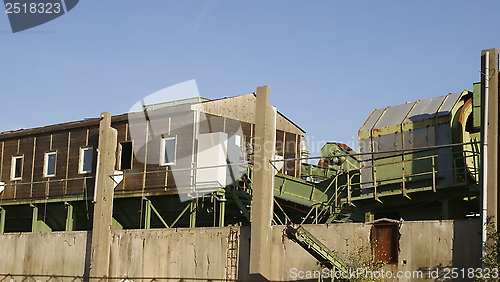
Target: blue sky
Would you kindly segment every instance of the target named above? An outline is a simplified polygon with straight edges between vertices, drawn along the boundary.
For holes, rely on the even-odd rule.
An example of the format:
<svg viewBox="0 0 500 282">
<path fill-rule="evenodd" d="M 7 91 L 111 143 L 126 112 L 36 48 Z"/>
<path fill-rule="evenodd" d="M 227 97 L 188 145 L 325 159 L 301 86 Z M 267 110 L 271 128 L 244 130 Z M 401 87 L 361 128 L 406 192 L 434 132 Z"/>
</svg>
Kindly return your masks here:
<svg viewBox="0 0 500 282">
<path fill-rule="evenodd" d="M 0 131 L 34 127 L 98 116 L 101 111 L 123 114 L 139 99 L 163 88 L 195 78 L 202 97 L 219 98 L 251 93 L 259 86 L 270 85 L 273 105 L 307 132 L 313 147 L 320 141 L 338 141 L 354 145 L 358 130 L 373 109 L 439 96 L 472 88 L 472 83 L 479 80 L 479 58 L 481 49 L 500 48 L 499 24 L 500 1 L 315 1 L 271 0 L 169 1 L 165 0 L 127 1 L 111 0 L 89 1 L 82 0 L 73 10 L 58 19 L 23 32 L 12 34 L 6 13 L 0 16 L 0 90 L 2 102 Z"/>
</svg>

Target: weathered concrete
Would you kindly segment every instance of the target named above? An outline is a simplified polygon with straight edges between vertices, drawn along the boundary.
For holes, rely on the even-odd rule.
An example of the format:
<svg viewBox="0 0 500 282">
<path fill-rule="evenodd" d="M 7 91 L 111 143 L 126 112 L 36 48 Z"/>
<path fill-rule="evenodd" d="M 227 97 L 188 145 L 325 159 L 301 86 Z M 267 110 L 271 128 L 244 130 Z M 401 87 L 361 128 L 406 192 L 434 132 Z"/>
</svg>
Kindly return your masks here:
<svg viewBox="0 0 500 282">
<path fill-rule="evenodd" d="M 268 277 L 268 273 L 270 272 L 271 258 L 269 251 L 269 245 L 272 240 L 271 235 L 271 227 L 273 215 L 273 197 L 274 178 L 273 167 L 269 161 L 275 156 L 276 136 L 276 112 L 274 108 L 270 106 L 270 86 L 257 87 L 257 95 L 255 115 L 255 137 L 254 168 L 251 233 L 250 252 L 250 272 Z"/>
<path fill-rule="evenodd" d="M 248 266 L 250 262 L 250 227 L 215 227 L 209 228 L 157 229 L 147 230 L 117 230 L 112 232 L 109 275 L 115 277 L 189 277 L 213 279 L 225 279 L 232 276 L 236 270 L 240 279 L 250 279 Z M 443 281 L 434 279 L 426 279 L 430 269 L 440 268 L 440 275 L 453 267 L 459 270 L 480 267 L 480 239 L 481 221 L 471 220 L 426 221 L 422 222 L 403 222 L 400 229 L 399 254 L 398 263 L 388 266 L 388 270 L 404 272 L 422 270 L 424 279 L 399 279 L 399 281 Z M 85 231 L 73 232 L 25 233 L 9 233 L 0 235 L 0 256 L 5 258 L 0 265 L 0 273 L 25 274 L 79 275 L 85 274 L 86 247 L 88 242 L 89 233 Z M 322 271 L 320 267 L 311 255 L 283 234 L 284 226 L 272 226 L 271 241 L 267 246 L 271 258 L 269 279 L 283 281 L 302 279 L 291 277 L 291 270 L 302 271 Z M 327 246 L 336 251 L 339 256 L 346 259 L 365 246 L 369 246 L 371 224 L 349 223 L 325 225 L 305 225 L 306 229 Z M 238 232 L 236 246 L 239 250 L 237 259 L 237 269 L 230 269 L 228 261 L 232 259 L 228 254 L 232 246 L 230 230 Z"/>
<path fill-rule="evenodd" d="M 498 59 L 499 53 L 498 49 L 481 50 L 481 87 L 483 110 L 483 120 L 484 118 L 484 111 L 487 106 L 487 121 L 482 122 L 484 125 L 481 138 L 486 145 L 483 144 L 483 151 L 484 151 L 482 163 L 484 163 L 483 169 L 488 176 L 480 178 L 485 182 L 487 189 L 486 194 L 487 202 L 486 200 L 487 217 L 493 217 L 497 228 L 500 222 L 499 213 L 499 202 L 498 185 L 500 178 L 498 171 L 499 167 L 498 161 L 499 155 L 499 142 L 498 138 L 499 130 L 499 77 L 498 73 L 499 69 L 499 61 Z M 486 53 L 488 53 L 488 61 L 486 61 Z M 487 136 L 485 139 L 485 131 L 487 131 Z M 487 156 L 487 161 L 484 160 Z"/>
<path fill-rule="evenodd" d="M 91 248 L 90 276 L 101 277 L 109 275 L 111 233 L 113 222 L 112 214 L 113 212 L 113 205 L 114 183 L 110 176 L 114 174 L 116 157 L 117 137 L 117 130 L 111 127 L 111 112 L 102 112 L 99 130 L 99 147 L 96 183 L 94 214 Z"/>
<path fill-rule="evenodd" d="M 85 268 L 85 261 L 86 249 L 88 238 L 88 232 L 79 232 L 52 232 L 48 233 L 44 232 L 30 233 L 8 233 L 0 235 L 0 252 L 2 259 L 0 266 L 0 273 L 23 274 L 46 274 L 69 275 L 83 275 Z"/>
<path fill-rule="evenodd" d="M 439 267 L 441 275 L 452 268 L 464 269 L 467 274 L 467 268 L 476 268 L 481 266 L 480 231 L 482 223 L 478 220 L 447 220 L 445 221 L 426 221 L 402 222 L 400 229 L 399 254 L 398 263 L 386 265 L 386 270 L 396 274 L 400 271 L 402 275 L 416 271 L 422 271 L 423 278 L 398 279 L 394 281 L 437 281 L 434 279 L 427 279 L 430 269 L 434 270 Z M 356 251 L 365 250 L 366 258 L 370 258 L 370 236 L 371 224 L 355 223 L 348 224 L 316 225 L 305 225 L 306 229 L 347 262 L 352 264 L 352 259 L 360 259 Z M 299 280 L 306 278 L 292 277 L 299 271 L 310 272 L 322 270 L 314 258 L 297 244 L 284 237 L 283 232 L 286 226 L 274 226 L 272 234 L 272 244 L 268 246 L 272 257 L 272 272 L 268 278 L 276 281 Z M 456 279 L 455 281 L 469 281 Z"/>
<path fill-rule="evenodd" d="M 127 276 L 132 277 L 179 277 L 202 278 L 214 278 L 225 279 L 229 274 L 230 269 L 226 269 L 227 250 L 230 245 L 229 238 L 230 228 L 185 228 L 179 229 L 135 230 L 122 230 L 113 232 L 111 255 L 110 276 L 117 277 Z"/>
</svg>

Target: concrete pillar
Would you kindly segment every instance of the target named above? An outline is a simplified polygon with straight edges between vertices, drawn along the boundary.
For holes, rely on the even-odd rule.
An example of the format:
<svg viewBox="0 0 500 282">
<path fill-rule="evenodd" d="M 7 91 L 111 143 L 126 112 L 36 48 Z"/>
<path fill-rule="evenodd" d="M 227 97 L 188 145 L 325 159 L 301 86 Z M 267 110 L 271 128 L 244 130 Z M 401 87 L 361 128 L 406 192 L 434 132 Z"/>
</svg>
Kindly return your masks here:
<svg viewBox="0 0 500 282">
<path fill-rule="evenodd" d="M 276 109 L 270 106 L 270 86 L 257 87 L 257 94 L 255 116 L 255 136 L 254 159 L 254 172 L 252 200 L 252 214 L 251 233 L 250 256 L 250 274 L 259 274 L 268 279 L 270 278 L 271 270 L 271 265 L 270 246 L 272 242 L 271 233 L 271 224 L 273 216 L 273 205 L 274 175 L 272 166 L 269 161 L 274 158 L 275 153 L 276 135 Z"/>
<path fill-rule="evenodd" d="M 111 233 L 113 222 L 112 214 L 113 210 L 113 206 L 114 182 L 109 175 L 114 175 L 116 158 L 117 138 L 117 130 L 111 127 L 111 112 L 103 112 L 100 116 L 99 140 L 98 147 L 98 163 L 96 179 L 93 228 L 91 242 L 91 251 L 90 276 L 95 277 L 100 277 L 109 276 Z"/>
<path fill-rule="evenodd" d="M 486 187 L 486 212 L 487 216 L 493 216 L 497 229 L 499 225 L 499 201 L 498 184 L 500 180 L 498 170 L 499 148 L 498 135 L 499 131 L 498 124 L 499 114 L 498 110 L 499 106 L 499 91 L 498 87 L 499 81 L 499 63 L 498 59 L 499 55 L 498 49 L 488 49 L 481 52 L 481 89 L 483 108 L 483 117 L 484 115 L 484 110 L 487 106 L 487 122 L 483 122 L 483 129 L 487 130 L 487 137 L 484 139 L 485 131 L 482 132 L 482 139 L 487 145 L 483 145 L 483 150 L 488 149 L 483 155 L 483 169 L 487 176 L 482 178 Z M 488 159 L 484 159 L 485 155 Z"/>
</svg>

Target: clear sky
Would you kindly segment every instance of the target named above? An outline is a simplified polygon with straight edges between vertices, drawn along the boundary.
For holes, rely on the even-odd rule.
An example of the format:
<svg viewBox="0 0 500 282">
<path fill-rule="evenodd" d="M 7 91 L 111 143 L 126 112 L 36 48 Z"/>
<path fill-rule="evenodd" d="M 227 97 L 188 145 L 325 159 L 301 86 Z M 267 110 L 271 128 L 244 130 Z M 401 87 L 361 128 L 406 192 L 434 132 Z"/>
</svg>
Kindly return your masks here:
<svg viewBox="0 0 500 282">
<path fill-rule="evenodd" d="M 353 145 L 359 129 L 373 109 L 439 96 L 472 88 L 472 83 L 479 80 L 479 58 L 481 49 L 500 48 L 500 1 L 403 1 L 265 0 L 205 0 L 174 1 L 160 0 L 82 0 L 75 8 L 60 18 L 23 32 L 12 34 L 6 13 L 0 16 L 0 90 L 1 96 L 0 131 L 35 127 L 98 116 L 103 110 L 122 115 L 141 98 L 166 87 L 195 78 L 202 97 L 219 98 L 251 93 L 259 86 L 270 85 L 273 105 L 307 132 L 313 154 L 317 155 L 317 141 L 338 141 Z"/>
</svg>

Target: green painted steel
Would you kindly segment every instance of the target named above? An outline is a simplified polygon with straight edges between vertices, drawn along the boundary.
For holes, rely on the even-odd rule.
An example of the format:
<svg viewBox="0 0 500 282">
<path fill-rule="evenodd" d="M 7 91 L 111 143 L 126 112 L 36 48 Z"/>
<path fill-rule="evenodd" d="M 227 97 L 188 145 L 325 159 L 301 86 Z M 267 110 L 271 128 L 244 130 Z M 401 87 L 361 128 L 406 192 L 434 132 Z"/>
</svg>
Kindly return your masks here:
<svg viewBox="0 0 500 282">
<path fill-rule="evenodd" d="M 216 192 L 216 199 L 218 199 L 219 205 L 219 219 L 218 226 L 220 227 L 224 227 L 225 225 L 225 219 L 226 207 L 226 203 L 225 194 L 226 194 L 224 189 L 221 189 Z M 216 205 L 216 203 L 214 200 L 214 205 Z"/>
<path fill-rule="evenodd" d="M 349 156 L 345 156 L 356 152 L 346 145 L 340 143 L 328 142 L 320 149 L 321 158 L 317 165 L 315 164 L 301 163 L 301 174 L 303 178 L 307 178 L 312 181 L 318 181 L 327 179 L 336 176 L 339 171 L 349 171 L 355 169 L 359 169 L 359 161 L 356 155 Z"/>
<path fill-rule="evenodd" d="M 146 229 L 150 229 L 151 227 L 151 207 L 152 205 L 150 200 L 149 199 L 145 199 L 145 204 L 144 221 L 144 228 Z"/>
<path fill-rule="evenodd" d="M 194 198 L 196 199 L 192 199 L 190 203 L 190 214 L 189 227 L 192 228 L 196 227 L 197 213 L 198 199 Z"/>
<path fill-rule="evenodd" d="M 300 245 L 320 262 L 320 264 L 331 269 L 334 269 L 342 272 L 350 270 L 346 263 L 341 260 L 335 253 L 328 248 L 302 226 L 300 225 L 289 225 L 286 229 L 286 234 Z"/>
<path fill-rule="evenodd" d="M 473 127 L 479 131 L 481 127 L 481 83 L 477 83 L 473 84 Z"/>
<path fill-rule="evenodd" d="M 467 120 L 467 105 L 473 97 L 472 93 L 468 91 L 411 103 L 386 108 L 376 116 L 371 115 L 359 131 L 359 137 L 361 152 L 381 152 L 395 150 L 430 147 L 440 145 L 480 141 L 476 138 L 472 139 L 465 130 Z M 424 187 L 428 181 L 438 182 L 437 185 L 451 184 L 459 182 L 455 170 L 460 168 L 460 164 L 456 160 L 464 157 L 462 148 L 442 148 L 442 149 L 413 152 L 388 153 L 376 154 L 362 162 L 362 187 L 368 189 L 374 189 L 375 193 L 392 184 L 398 184 L 403 193 L 409 188 L 417 188 L 420 181 Z M 468 157 L 479 152 L 472 152 Z M 477 169 L 473 169 L 475 174 Z M 472 151 L 471 147 L 468 151 Z"/>
<path fill-rule="evenodd" d="M 37 232 L 38 214 L 38 207 L 35 205 L 31 205 L 32 209 L 32 232 Z"/>
<path fill-rule="evenodd" d="M 3 234 L 5 231 L 5 226 L 6 214 L 6 210 L 0 207 L 0 234 Z"/>
<path fill-rule="evenodd" d="M 477 185 L 480 180 L 480 146 L 476 143 L 471 143 L 455 147 L 427 149 L 416 152 L 399 152 L 376 154 L 382 151 L 459 143 L 480 142 L 480 117 L 479 84 L 474 84 L 474 92 L 466 91 L 378 110 L 374 110 L 359 132 L 360 150 L 368 155 L 359 156 L 348 146 L 338 143 L 327 143 L 321 150 L 321 160 L 316 164 L 301 164 L 302 179 L 278 173 L 274 180 L 275 217 L 276 223 L 322 223 L 345 222 L 353 219 L 355 213 L 363 221 L 364 214 L 377 209 L 382 210 L 393 206 L 395 210 L 418 198 L 419 194 L 437 198 L 437 194 L 442 193 L 438 200 L 469 198 L 466 204 L 471 206 L 478 194 Z M 246 225 L 252 222 L 252 165 L 249 165 L 246 174 L 233 186 L 185 203 L 173 198 L 179 195 L 155 196 L 146 192 L 115 195 L 115 219 L 125 228 L 147 228 Z M 90 196 L 58 199 L 41 199 L 2 203 L 1 211 L 2 221 L 1 228 L 12 223 L 12 219 L 6 216 L 7 211 L 23 205 L 32 216 L 31 227 L 29 222 L 23 223 L 23 229 L 30 228 L 34 231 L 47 230 L 81 230 L 89 227 L 82 224 L 83 214 L 91 214 Z M 58 205 L 66 204 L 66 218 L 51 219 L 44 222 L 37 219 L 40 211 L 40 218 L 48 216 L 44 211 L 59 211 Z M 452 218 L 451 204 L 443 204 L 441 215 Z M 298 211 L 294 218 L 291 214 L 294 210 Z"/>
<path fill-rule="evenodd" d="M 359 169 L 359 161 L 357 156 L 353 155 L 349 156 L 344 155 L 350 154 L 355 154 L 356 152 L 345 144 L 338 143 L 332 142 L 328 142 L 321 148 L 320 153 L 322 157 L 331 157 L 329 158 L 323 158 L 320 160 L 330 166 L 328 167 L 336 170 L 347 171 L 355 169 Z M 331 156 L 343 155 L 339 157 L 333 157 Z"/>
<path fill-rule="evenodd" d="M 67 210 L 66 213 L 65 231 L 73 231 L 74 225 L 74 214 L 73 205 L 69 204 L 70 203 L 65 203 L 65 206 Z"/>
</svg>

